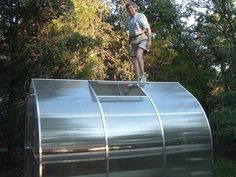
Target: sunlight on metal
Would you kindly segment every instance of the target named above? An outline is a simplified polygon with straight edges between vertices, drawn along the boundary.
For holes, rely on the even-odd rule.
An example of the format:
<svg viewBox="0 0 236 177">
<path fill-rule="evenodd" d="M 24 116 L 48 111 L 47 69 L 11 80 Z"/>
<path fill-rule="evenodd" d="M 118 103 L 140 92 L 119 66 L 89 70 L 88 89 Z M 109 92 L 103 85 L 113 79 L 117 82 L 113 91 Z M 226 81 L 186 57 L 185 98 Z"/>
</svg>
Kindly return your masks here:
<svg viewBox="0 0 236 177">
<path fill-rule="evenodd" d="M 187 177 L 191 176 L 204 177 L 213 177 L 212 170 L 213 158 L 212 137 L 208 120 L 202 107 L 194 96 L 180 84 L 176 82 L 147 82 L 143 87 L 132 81 L 105 81 L 54 79 L 32 79 L 31 88 L 31 95 L 28 99 L 25 140 L 25 177 L 94 177 L 149 177 L 153 176 L 168 177 Z"/>
</svg>

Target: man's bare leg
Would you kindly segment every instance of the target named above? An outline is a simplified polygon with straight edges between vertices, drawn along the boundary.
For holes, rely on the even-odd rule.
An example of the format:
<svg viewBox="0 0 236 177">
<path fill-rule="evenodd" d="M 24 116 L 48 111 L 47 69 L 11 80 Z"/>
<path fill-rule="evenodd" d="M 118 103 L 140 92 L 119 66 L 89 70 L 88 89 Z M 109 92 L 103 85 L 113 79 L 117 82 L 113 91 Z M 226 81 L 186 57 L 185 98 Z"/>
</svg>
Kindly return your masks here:
<svg viewBox="0 0 236 177">
<path fill-rule="evenodd" d="M 143 56 L 144 50 L 142 48 L 138 48 L 136 57 L 137 57 L 138 62 L 139 66 L 139 67 L 141 74 L 139 81 L 141 85 L 144 85 L 146 82 L 146 77 L 144 75 L 144 63 Z"/>
<path fill-rule="evenodd" d="M 144 76 L 144 67 L 143 54 L 144 50 L 142 48 L 138 48 L 137 51 L 137 55 L 136 56 L 138 63 L 141 75 Z"/>
<path fill-rule="evenodd" d="M 139 63 L 137 57 L 133 57 L 132 60 L 134 70 L 135 76 L 135 80 L 138 81 L 139 77 Z"/>
</svg>

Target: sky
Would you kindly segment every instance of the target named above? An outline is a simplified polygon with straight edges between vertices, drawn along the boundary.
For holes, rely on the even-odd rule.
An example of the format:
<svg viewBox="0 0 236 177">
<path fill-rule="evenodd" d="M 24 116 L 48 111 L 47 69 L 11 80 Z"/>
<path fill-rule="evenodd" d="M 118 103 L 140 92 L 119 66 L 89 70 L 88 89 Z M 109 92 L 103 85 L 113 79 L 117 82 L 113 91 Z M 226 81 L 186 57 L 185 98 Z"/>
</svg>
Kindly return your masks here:
<svg viewBox="0 0 236 177">
<path fill-rule="evenodd" d="M 191 16 L 186 20 L 188 21 L 187 25 L 190 26 L 194 24 L 196 22 L 193 16 Z M 184 4 L 189 1 L 187 0 L 174 0 L 179 4 Z M 206 10 L 204 9 L 198 9 L 198 11 L 200 11 L 204 12 Z M 197 0 L 198 2 L 200 1 L 198 0 Z"/>
<path fill-rule="evenodd" d="M 174 0 L 178 3 L 181 3 L 186 0 Z"/>
</svg>

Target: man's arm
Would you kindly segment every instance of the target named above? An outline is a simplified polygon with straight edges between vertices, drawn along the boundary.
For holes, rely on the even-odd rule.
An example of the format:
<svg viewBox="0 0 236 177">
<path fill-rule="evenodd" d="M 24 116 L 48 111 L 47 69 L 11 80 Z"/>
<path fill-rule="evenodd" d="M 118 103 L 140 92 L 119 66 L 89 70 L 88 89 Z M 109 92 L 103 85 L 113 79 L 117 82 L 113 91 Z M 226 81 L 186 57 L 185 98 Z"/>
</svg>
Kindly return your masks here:
<svg viewBox="0 0 236 177">
<path fill-rule="evenodd" d="M 150 27 L 149 26 L 146 30 L 147 35 L 148 39 L 147 48 L 150 49 L 152 44 L 152 32 Z"/>
<path fill-rule="evenodd" d="M 128 44 L 132 44 L 131 43 L 132 38 L 131 37 L 128 33 Z"/>
</svg>

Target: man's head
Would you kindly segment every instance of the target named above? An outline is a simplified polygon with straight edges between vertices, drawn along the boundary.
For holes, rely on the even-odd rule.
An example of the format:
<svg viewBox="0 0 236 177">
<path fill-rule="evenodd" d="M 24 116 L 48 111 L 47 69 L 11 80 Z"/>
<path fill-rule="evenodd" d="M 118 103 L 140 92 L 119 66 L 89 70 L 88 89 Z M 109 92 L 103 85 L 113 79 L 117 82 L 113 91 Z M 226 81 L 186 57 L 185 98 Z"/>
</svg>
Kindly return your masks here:
<svg viewBox="0 0 236 177">
<path fill-rule="evenodd" d="M 134 16 L 138 7 L 137 4 L 131 1 L 127 3 L 125 7 L 126 7 L 126 9 L 131 16 Z"/>
</svg>

